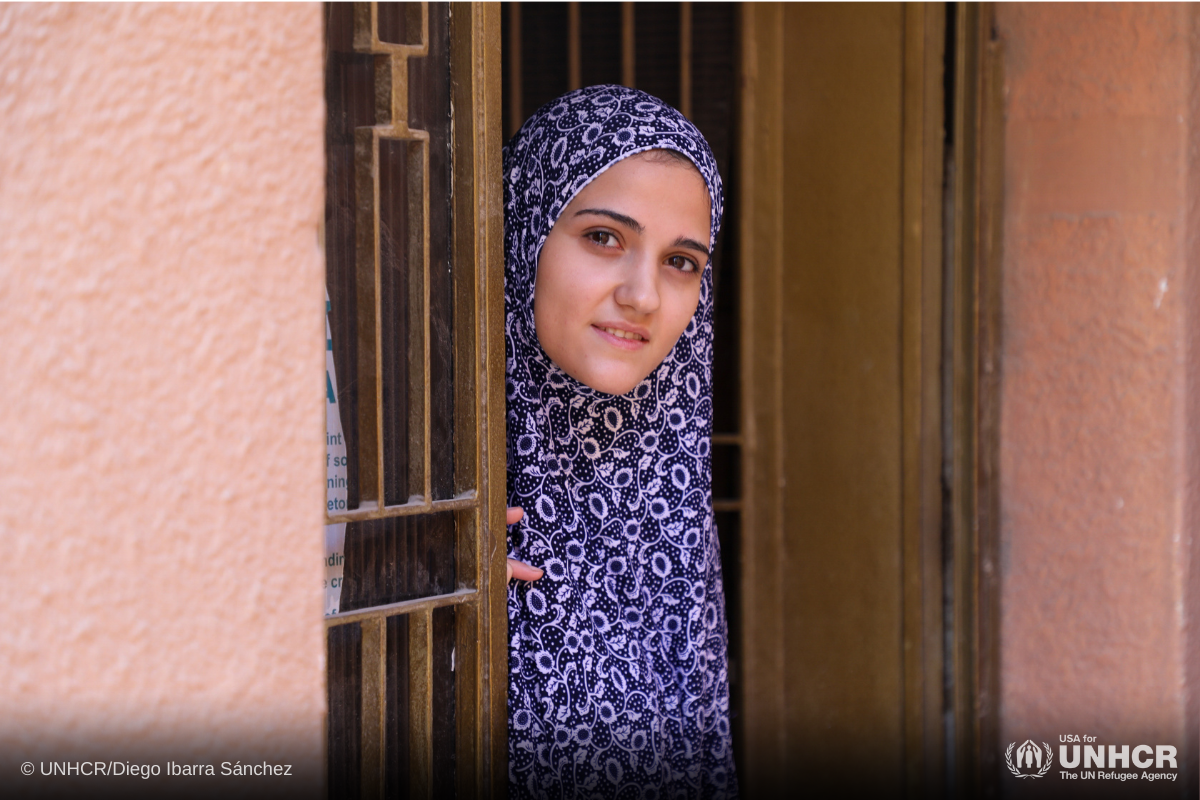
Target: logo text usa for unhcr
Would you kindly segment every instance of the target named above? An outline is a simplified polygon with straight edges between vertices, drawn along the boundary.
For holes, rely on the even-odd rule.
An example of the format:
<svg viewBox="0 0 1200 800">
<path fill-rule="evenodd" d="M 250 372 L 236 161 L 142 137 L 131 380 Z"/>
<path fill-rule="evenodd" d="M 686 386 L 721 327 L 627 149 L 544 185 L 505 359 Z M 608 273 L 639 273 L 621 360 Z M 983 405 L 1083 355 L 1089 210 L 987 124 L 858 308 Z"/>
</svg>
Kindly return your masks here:
<svg viewBox="0 0 1200 800">
<path fill-rule="evenodd" d="M 1177 747 L 1170 745 L 1107 745 L 1098 743 L 1095 736 L 1059 735 L 1059 741 L 1073 744 L 1060 744 L 1058 756 L 1059 766 L 1057 773 L 1061 779 L 1072 780 L 1178 780 Z M 1028 739 L 1019 745 L 1015 742 L 1009 744 L 1005 752 L 1006 763 L 1012 775 L 1018 778 L 1041 778 L 1049 773 L 1053 765 L 1053 757 L 1050 745 Z M 1151 768 L 1166 771 L 1150 772 Z"/>
</svg>

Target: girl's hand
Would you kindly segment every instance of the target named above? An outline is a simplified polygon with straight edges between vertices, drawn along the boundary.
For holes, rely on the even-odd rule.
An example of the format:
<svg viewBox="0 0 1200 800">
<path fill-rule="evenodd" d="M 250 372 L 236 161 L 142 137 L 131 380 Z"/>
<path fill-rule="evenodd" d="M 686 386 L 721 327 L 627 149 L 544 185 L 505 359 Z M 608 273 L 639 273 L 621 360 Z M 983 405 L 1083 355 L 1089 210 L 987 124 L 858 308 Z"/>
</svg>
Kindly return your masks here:
<svg viewBox="0 0 1200 800">
<path fill-rule="evenodd" d="M 515 578 L 519 580 L 531 581 L 539 579 L 544 574 L 542 570 L 511 558 L 507 558 L 507 580 L 510 581 Z M 523 509 L 519 507 L 511 507 L 507 509 L 506 524 L 511 525 L 515 524 L 523 518 Z"/>
</svg>

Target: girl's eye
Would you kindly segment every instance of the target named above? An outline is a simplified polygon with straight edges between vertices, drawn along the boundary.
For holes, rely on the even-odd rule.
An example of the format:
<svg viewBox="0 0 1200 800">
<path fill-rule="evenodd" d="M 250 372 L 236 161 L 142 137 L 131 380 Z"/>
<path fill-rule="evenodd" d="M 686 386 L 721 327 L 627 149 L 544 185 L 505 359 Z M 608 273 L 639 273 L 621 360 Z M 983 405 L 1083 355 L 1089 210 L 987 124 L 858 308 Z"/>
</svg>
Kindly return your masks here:
<svg viewBox="0 0 1200 800">
<path fill-rule="evenodd" d="M 593 231 L 585 234 L 585 238 L 597 245 L 603 247 L 614 247 L 618 245 L 617 237 L 613 233 L 606 231 Z"/>
<path fill-rule="evenodd" d="M 698 266 L 695 261 L 684 256 L 677 255 L 668 258 L 665 263 L 669 266 L 683 272 L 694 272 L 698 270 Z"/>
</svg>

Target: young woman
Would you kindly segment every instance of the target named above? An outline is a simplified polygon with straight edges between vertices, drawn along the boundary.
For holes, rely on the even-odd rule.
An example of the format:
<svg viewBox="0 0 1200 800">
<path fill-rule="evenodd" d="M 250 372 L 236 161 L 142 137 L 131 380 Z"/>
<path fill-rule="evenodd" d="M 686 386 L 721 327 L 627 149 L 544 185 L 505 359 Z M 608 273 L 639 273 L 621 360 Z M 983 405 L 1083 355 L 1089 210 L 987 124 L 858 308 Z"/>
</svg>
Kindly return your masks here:
<svg viewBox="0 0 1200 800">
<path fill-rule="evenodd" d="M 508 468 L 510 577 L 521 579 L 510 585 L 509 764 L 512 797 L 715 798 L 737 795 L 730 736 L 724 600 L 711 498 L 710 443 L 711 426 L 712 280 L 709 258 L 722 216 L 722 186 L 711 151 L 700 132 L 677 111 L 646 93 L 613 85 L 574 90 L 536 111 L 504 149 Z"/>
</svg>

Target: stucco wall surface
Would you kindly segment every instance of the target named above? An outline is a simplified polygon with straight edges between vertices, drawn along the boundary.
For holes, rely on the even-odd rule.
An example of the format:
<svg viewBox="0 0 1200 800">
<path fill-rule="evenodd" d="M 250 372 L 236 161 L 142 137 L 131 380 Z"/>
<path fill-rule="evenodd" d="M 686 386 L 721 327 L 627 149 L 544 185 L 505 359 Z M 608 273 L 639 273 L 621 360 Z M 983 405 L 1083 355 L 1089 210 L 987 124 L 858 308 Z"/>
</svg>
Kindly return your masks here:
<svg viewBox="0 0 1200 800">
<path fill-rule="evenodd" d="M 319 768 L 324 704 L 324 655 L 321 586 L 323 490 L 323 264 L 318 242 L 323 183 L 321 7 L 314 5 L 0 6 L 0 412 L 0 608 L 0 787 L 17 780 L 17 765 L 28 758 L 204 761 L 299 760 L 298 770 Z M 192 792 L 195 784 L 151 781 L 158 796 Z M 16 785 L 27 792 L 45 791 L 51 782 L 36 776 Z"/>
<path fill-rule="evenodd" d="M 1185 511 L 1188 379 L 1194 364 L 1188 346 L 1188 240 L 1196 221 L 1189 207 L 1189 137 L 1198 136 L 1190 107 L 1193 10 L 1186 5 L 998 4 L 997 22 L 1005 53 L 1006 93 L 1001 432 L 1001 745 L 1032 739 L 1049 742 L 1057 758 L 1060 734 L 1092 735 L 1104 745 L 1172 744 L 1184 751 L 1187 693 L 1188 554 L 1191 542 Z M 1080 796 L 1183 796 L 1181 783 L 1114 787 L 1078 782 Z M 1006 784 L 1011 795 L 1062 796 L 1066 782 L 1011 781 Z"/>
</svg>

